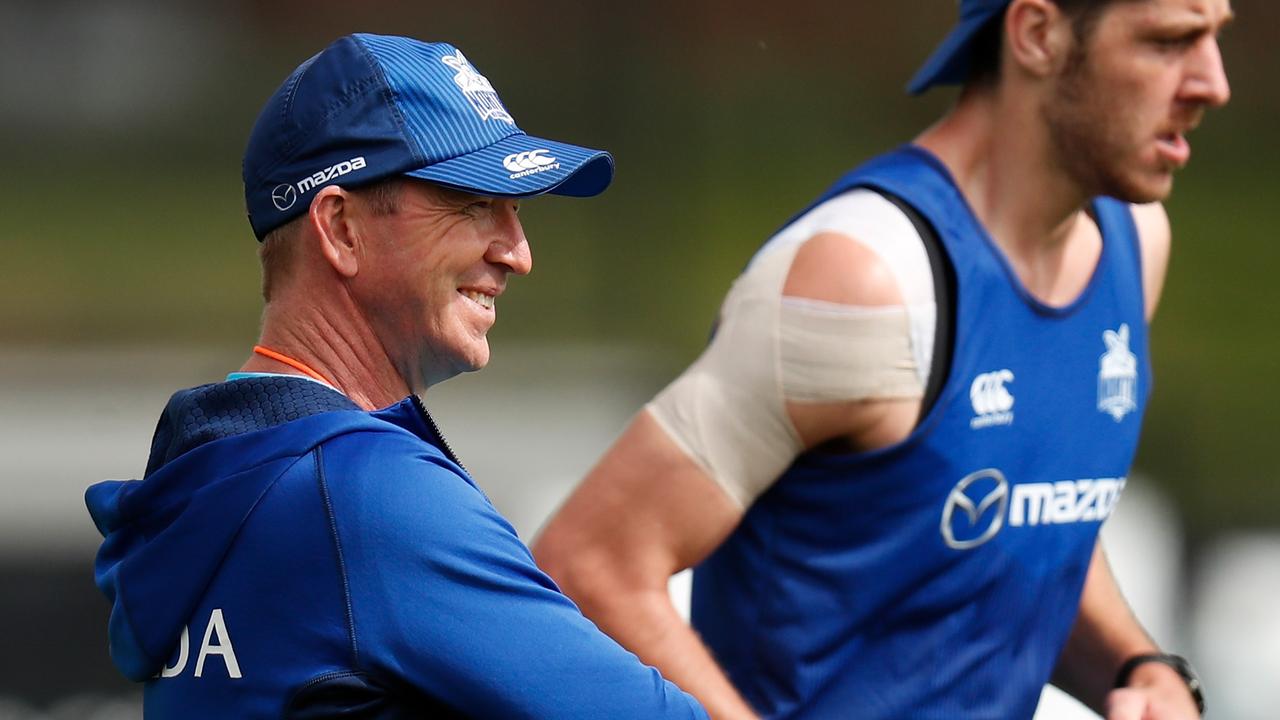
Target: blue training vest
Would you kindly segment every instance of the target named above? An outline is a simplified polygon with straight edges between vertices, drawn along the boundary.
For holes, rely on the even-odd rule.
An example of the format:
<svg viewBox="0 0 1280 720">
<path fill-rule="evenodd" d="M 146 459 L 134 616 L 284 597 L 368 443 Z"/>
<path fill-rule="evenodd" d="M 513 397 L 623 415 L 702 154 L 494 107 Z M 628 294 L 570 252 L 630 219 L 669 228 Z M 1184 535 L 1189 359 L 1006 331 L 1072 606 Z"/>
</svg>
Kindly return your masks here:
<svg viewBox="0 0 1280 720">
<path fill-rule="evenodd" d="M 843 455 L 804 453 L 750 508 L 731 537 L 694 572 L 693 623 L 745 698 L 768 718 L 999 719 L 1030 718 L 1072 626 L 1098 530 L 1120 494 L 1134 455 L 1151 380 L 1137 234 L 1128 205 L 1106 197 L 1094 200 L 1091 211 L 1104 237 L 1101 257 L 1087 288 L 1067 307 L 1051 308 L 1029 296 L 938 160 L 920 148 L 908 146 L 875 159 L 840 179 L 815 205 L 855 187 L 870 187 L 902 197 L 934 225 L 957 274 L 956 339 L 949 375 L 937 403 L 903 443 L 873 452 Z"/>
</svg>

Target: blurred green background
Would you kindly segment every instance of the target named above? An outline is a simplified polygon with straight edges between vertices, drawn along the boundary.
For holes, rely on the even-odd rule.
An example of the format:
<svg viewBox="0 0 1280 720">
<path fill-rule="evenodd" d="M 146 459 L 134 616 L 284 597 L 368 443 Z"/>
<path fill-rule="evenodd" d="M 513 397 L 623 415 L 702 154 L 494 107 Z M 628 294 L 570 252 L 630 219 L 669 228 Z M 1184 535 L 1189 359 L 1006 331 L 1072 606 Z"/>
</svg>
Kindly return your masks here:
<svg viewBox="0 0 1280 720">
<path fill-rule="evenodd" d="M 881 149 L 906 141 L 947 107 L 950 90 L 909 99 L 901 86 L 954 18 L 954 2 L 840 3 L 816 0 L 605 4 L 552 0 L 541 2 L 441 2 L 7 3 L 0 10 L 0 146 L 4 282 L 0 284 L 0 343 L 44 346 L 211 343 L 247 347 L 255 337 L 258 308 L 255 244 L 244 218 L 238 162 L 259 105 L 298 62 L 340 34 L 358 29 L 453 41 L 489 76 L 524 129 L 610 149 L 617 157 L 617 181 L 597 200 L 540 199 L 526 204 L 524 217 L 536 258 L 536 274 L 512 284 L 493 342 L 578 340 L 652 346 L 675 372 L 699 350 L 721 296 L 750 253 L 777 226 L 844 170 Z M 1280 9 L 1264 0 L 1237 0 L 1238 21 L 1222 41 L 1234 98 L 1191 137 L 1195 155 L 1167 203 L 1175 231 L 1175 257 L 1154 334 L 1157 387 L 1138 464 L 1173 491 L 1194 539 L 1230 526 L 1276 526 L 1280 495 L 1273 458 L 1279 339 L 1270 322 L 1280 250 L 1273 239 L 1280 147 L 1273 134 L 1280 108 L 1275 72 Z"/>
<path fill-rule="evenodd" d="M 562 412 L 598 405 L 634 407 L 698 354 L 725 290 L 760 242 L 843 171 L 923 130 L 954 100 L 949 89 L 910 99 L 904 83 L 954 20 L 954 0 L 884 3 L 819 0 L 708 2 L 661 0 L 646 3 L 512 2 L 91 2 L 0 0 L 0 381 L 0 409 L 10 412 L 0 440 L 32 447 L 3 446 L 0 479 L 15 508 L 2 522 L 28 521 L 0 539 L 0 632 L 19 653 L 0 659 L 0 718 L 90 717 L 83 703 L 49 714 L 5 714 L 4 693 L 45 704 L 76 690 L 130 691 L 108 665 L 102 640 L 107 603 L 88 585 L 91 532 L 77 493 L 113 468 L 89 454 L 41 500 L 31 484 L 45 444 L 73 455 L 87 438 L 58 436 L 59 413 L 80 413 L 99 425 L 135 417 L 118 408 L 134 401 L 149 424 L 170 388 L 214 379 L 244 358 L 256 336 L 259 309 L 257 247 L 244 216 L 239 157 L 260 105 L 298 63 L 340 35 L 357 30 L 454 42 L 491 79 L 523 130 L 613 151 L 618 172 L 611 190 L 597 199 L 538 198 L 521 209 L 536 261 L 533 276 L 512 281 L 493 332 L 494 368 L 460 393 L 470 398 L 496 383 L 494 406 L 501 407 L 504 376 L 537 387 L 558 363 L 560 378 L 575 376 L 558 354 L 503 376 L 499 363 L 517 348 L 584 348 L 583 367 L 606 368 L 615 376 L 563 397 Z M 1187 566 L 1219 540 L 1246 531 L 1280 529 L 1275 440 L 1279 339 L 1271 321 L 1280 251 L 1273 239 L 1280 147 L 1273 130 L 1280 118 L 1275 48 L 1280 46 L 1280 5 L 1264 0 L 1235 0 L 1238 21 L 1222 39 L 1234 99 L 1191 136 L 1194 155 L 1167 204 L 1174 228 L 1173 263 L 1153 335 L 1156 384 L 1136 471 L 1167 492 L 1187 541 Z M 142 467 L 145 429 L 104 427 L 99 450 L 115 447 Z M 600 435 L 568 439 L 585 458 L 599 455 L 614 427 L 593 420 Z M 528 524 L 551 508 L 518 492 L 519 473 L 499 508 L 530 506 Z M 158 372 L 141 358 L 161 347 L 190 362 Z M 84 531 L 49 555 L 29 551 L 71 531 Z M 64 409 L 42 402 L 55 387 L 78 398 Z M 1280 665 L 1280 639 L 1253 644 Z M 488 420 L 460 434 L 483 447 Z M 516 433 L 528 425 L 522 408 L 508 412 Z M 1219 661 L 1219 678 L 1241 677 L 1234 667 Z M 561 440 L 537 437 L 554 455 Z M 1214 614 L 1245 616 L 1209 603 Z"/>
</svg>

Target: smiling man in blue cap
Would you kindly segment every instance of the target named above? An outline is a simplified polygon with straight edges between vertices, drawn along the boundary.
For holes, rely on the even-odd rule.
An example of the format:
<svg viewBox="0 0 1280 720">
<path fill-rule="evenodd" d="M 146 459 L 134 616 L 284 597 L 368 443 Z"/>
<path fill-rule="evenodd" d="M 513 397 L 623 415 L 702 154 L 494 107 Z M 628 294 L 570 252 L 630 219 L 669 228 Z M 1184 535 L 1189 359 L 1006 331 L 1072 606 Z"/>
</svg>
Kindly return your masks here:
<svg viewBox="0 0 1280 720">
<path fill-rule="evenodd" d="M 858 167 L 785 225 L 755 256 L 724 299 L 714 337 L 702 355 L 640 413 L 533 545 L 540 563 L 602 628 L 699 698 L 716 718 L 1010 719 L 1031 717 L 1045 683 L 1052 681 L 1112 720 L 1185 720 L 1200 716 L 1201 690 L 1186 660 L 1158 649 L 1126 606 L 1098 542 L 1098 531 L 1125 487 L 1151 382 L 1146 329 L 1161 290 L 1171 239 L 1161 202 L 1191 153 L 1185 135 L 1230 95 L 1216 37 L 1232 15 L 1228 0 L 960 0 L 958 23 L 909 85 L 914 94 L 940 84 L 963 84 L 955 106 L 911 143 Z M 667 594 L 668 575 L 695 565 L 691 629 L 682 623 Z"/>
<path fill-rule="evenodd" d="M 102 482 L 86 492 L 90 512 L 105 537 L 96 562 L 96 582 L 113 603 L 109 629 L 112 658 L 125 675 L 144 684 L 147 718 L 706 718 L 699 704 L 596 629 L 537 567 L 511 527 L 493 508 L 444 440 L 420 399 L 431 385 L 487 364 L 487 333 L 508 277 L 530 272 L 531 254 L 516 212 L 521 198 L 546 193 L 589 197 L 603 191 L 613 176 L 610 155 L 522 133 L 490 84 L 460 51 L 447 44 L 365 34 L 341 38 L 295 70 L 266 104 L 251 134 L 242 169 L 250 224 L 262 244 L 264 309 L 261 339 L 244 366 L 224 381 L 175 393 L 159 421 L 143 480 Z"/>
</svg>

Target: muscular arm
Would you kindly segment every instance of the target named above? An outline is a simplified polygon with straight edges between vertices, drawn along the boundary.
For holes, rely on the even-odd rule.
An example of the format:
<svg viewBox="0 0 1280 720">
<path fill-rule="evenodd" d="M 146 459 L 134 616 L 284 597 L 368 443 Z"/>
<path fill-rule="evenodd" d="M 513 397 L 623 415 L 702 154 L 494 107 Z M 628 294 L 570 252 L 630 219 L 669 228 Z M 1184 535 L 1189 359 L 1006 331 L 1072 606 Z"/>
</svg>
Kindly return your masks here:
<svg viewBox="0 0 1280 720">
<path fill-rule="evenodd" d="M 531 546 L 537 562 L 600 628 L 647 663 L 659 667 L 663 675 L 699 699 L 714 719 L 755 717 L 690 627 L 680 618 L 669 597 L 667 586 L 669 576 L 705 558 L 736 525 L 744 511 L 695 463 L 683 453 L 648 413 L 641 411 Z"/>
<path fill-rule="evenodd" d="M 1169 667 L 1155 663 L 1139 665 L 1131 677 L 1129 689 L 1115 690 L 1111 687 L 1120 665 L 1134 655 L 1160 652 L 1126 603 L 1116 582 L 1099 541 L 1095 549 L 1080 602 L 1079 613 L 1055 671 L 1053 682 L 1092 708 L 1116 720 L 1151 718 L 1197 718 L 1198 714 L 1182 678 Z M 1145 306 L 1148 322 L 1153 317 L 1162 289 L 1170 251 L 1170 227 L 1163 207 L 1158 203 L 1133 207 L 1141 245 Z"/>
<path fill-rule="evenodd" d="M 704 467 L 694 461 L 647 411 L 641 411 L 532 545 L 537 561 L 603 630 L 700 700 L 712 716 L 719 719 L 755 717 L 693 630 L 680 618 L 670 600 L 666 584 L 671 574 L 700 562 L 726 538 L 740 520 L 745 510 Z M 818 234 L 802 246 L 790 266 L 784 295 L 861 306 L 901 303 L 901 298 L 892 278 L 873 253 L 844 235 Z M 831 442 L 858 447 L 874 447 L 895 442 L 910 431 L 919 406 L 918 399 L 827 403 L 786 403 L 784 411 L 804 449 Z"/>
</svg>

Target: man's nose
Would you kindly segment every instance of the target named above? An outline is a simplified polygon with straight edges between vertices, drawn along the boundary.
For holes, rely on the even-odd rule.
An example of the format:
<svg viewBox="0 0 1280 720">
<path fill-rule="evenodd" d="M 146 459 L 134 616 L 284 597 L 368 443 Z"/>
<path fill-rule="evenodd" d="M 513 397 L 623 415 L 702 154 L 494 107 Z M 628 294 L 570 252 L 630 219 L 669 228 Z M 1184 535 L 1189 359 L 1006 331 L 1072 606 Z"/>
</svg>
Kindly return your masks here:
<svg viewBox="0 0 1280 720">
<path fill-rule="evenodd" d="M 520 221 L 513 206 L 502 211 L 497 230 L 498 236 L 490 244 L 485 257 L 489 262 L 506 266 L 509 272 L 519 275 L 526 275 L 532 270 L 531 251 Z"/>
<path fill-rule="evenodd" d="M 1189 70 L 1185 92 L 1190 98 L 1212 107 L 1219 107 L 1226 104 L 1230 98 L 1230 88 L 1217 38 L 1210 36 L 1204 39 L 1201 47 L 1197 48 L 1192 66 Z"/>
</svg>

